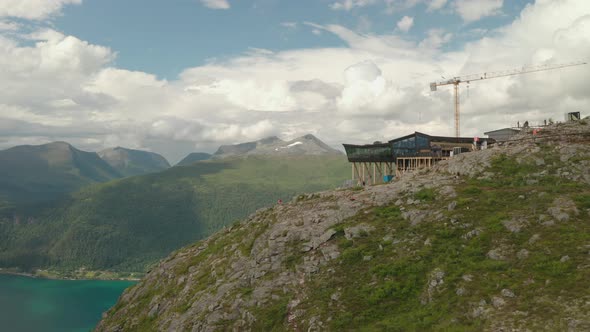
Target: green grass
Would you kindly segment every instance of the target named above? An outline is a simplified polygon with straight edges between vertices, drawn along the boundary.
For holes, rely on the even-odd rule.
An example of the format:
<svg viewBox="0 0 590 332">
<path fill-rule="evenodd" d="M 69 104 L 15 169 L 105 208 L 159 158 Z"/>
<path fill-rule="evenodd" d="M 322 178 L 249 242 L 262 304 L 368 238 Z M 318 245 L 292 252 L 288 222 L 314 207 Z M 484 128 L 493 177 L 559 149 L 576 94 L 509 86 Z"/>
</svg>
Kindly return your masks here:
<svg viewBox="0 0 590 332">
<path fill-rule="evenodd" d="M 575 196 L 575 201 L 577 204 L 578 208 L 583 210 L 586 209 L 590 209 L 590 194 L 580 194 Z"/>
<path fill-rule="evenodd" d="M 445 209 L 450 200 L 437 200 L 434 191 L 422 188 L 412 198 L 430 202 L 428 209 L 444 211 L 448 221 L 422 223 L 413 227 L 402 218 L 399 208 L 393 205 L 375 208 L 369 213 L 361 212 L 344 224 L 337 225 L 335 238 L 342 252 L 338 260 L 328 265 L 336 272 L 312 278 L 305 308 L 311 316 L 332 317 L 328 328 L 332 330 L 367 330 L 410 331 L 433 330 L 458 331 L 480 331 L 488 322 L 467 316 L 473 305 L 483 299 L 488 301 L 506 287 L 518 294 L 517 298 L 509 301 L 515 310 L 528 311 L 531 317 L 542 318 L 560 308 L 557 304 L 537 302 L 540 294 L 553 299 L 562 296 L 577 297 L 590 294 L 590 271 L 575 267 L 586 259 L 587 251 L 582 250 L 590 239 L 590 227 L 581 214 L 568 223 L 549 228 L 536 222 L 536 217 L 547 210 L 557 195 L 563 195 L 573 198 L 581 210 L 587 208 L 590 203 L 588 188 L 560 178 L 558 187 L 551 181 L 528 185 L 525 179 L 538 170 L 532 165 L 520 164 L 504 155 L 493 162 L 492 168 L 497 174 L 493 181 L 469 179 L 455 188 L 459 195 L 456 209 L 450 212 Z M 436 267 L 445 272 L 444 284 L 435 294 L 430 302 L 426 301 L 429 276 Z M 345 239 L 343 229 L 361 223 L 368 223 L 376 228 L 374 232 L 351 240 Z M 522 218 L 527 224 L 520 232 L 512 233 L 502 223 L 512 218 Z M 506 260 L 493 260 L 486 257 L 489 250 L 507 247 Z M 515 252 L 525 247 L 530 253 L 529 259 L 519 260 Z M 386 233 L 403 242 L 394 244 L 380 240 Z M 331 294 L 341 293 L 339 304 L 325 305 L 331 302 Z M 467 232 L 477 228 L 481 234 L 468 238 L 463 237 Z M 541 240 L 533 244 L 528 243 L 533 234 L 540 234 Z M 457 296 L 455 292 L 461 286 L 468 290 L 464 296 Z M 468 283 L 461 278 L 468 273 L 475 279 Z M 545 191 L 549 194 L 541 197 L 531 194 Z M 569 254 L 570 261 L 560 262 L 561 257 Z M 529 285 L 523 283 L 530 278 L 537 281 Z M 363 260 L 364 256 L 372 256 L 371 261 Z M 449 223 L 450 218 L 457 220 L 455 225 Z M 431 245 L 423 245 L 427 238 Z M 457 225 L 471 225 L 466 228 Z"/>
<path fill-rule="evenodd" d="M 430 202 L 435 200 L 436 196 L 434 189 L 430 188 L 424 188 L 414 193 L 414 198 L 418 200 Z"/>
<path fill-rule="evenodd" d="M 257 318 L 252 327 L 253 331 L 284 331 L 284 326 L 287 319 L 287 306 L 289 302 L 289 298 L 282 295 L 279 299 L 265 305 L 257 307 L 253 310 L 253 315 Z"/>
</svg>

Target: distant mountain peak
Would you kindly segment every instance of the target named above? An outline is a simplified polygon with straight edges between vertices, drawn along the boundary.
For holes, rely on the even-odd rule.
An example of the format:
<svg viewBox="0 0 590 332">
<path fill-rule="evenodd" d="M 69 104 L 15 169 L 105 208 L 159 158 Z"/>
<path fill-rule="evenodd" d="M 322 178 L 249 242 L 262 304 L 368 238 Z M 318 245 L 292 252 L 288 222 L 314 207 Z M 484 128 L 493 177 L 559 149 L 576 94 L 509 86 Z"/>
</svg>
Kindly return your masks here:
<svg viewBox="0 0 590 332">
<path fill-rule="evenodd" d="M 341 154 L 341 152 L 330 147 L 315 136 L 311 134 L 307 134 L 289 141 L 284 141 L 275 136 L 264 138 L 257 141 L 242 143 L 234 145 L 222 145 L 213 156 L 216 158 L 239 157 L 254 155 L 265 155 L 270 156 L 274 155 L 287 156 L 315 155 L 332 154 Z"/>
<path fill-rule="evenodd" d="M 208 153 L 200 152 L 193 152 L 188 155 L 175 165 L 176 166 L 185 166 L 190 165 L 199 161 L 207 160 L 211 158 L 212 155 Z"/>
<path fill-rule="evenodd" d="M 279 142 L 283 142 L 281 139 L 276 136 L 271 136 L 258 140 L 257 142 L 261 144 L 271 144 Z"/>
<path fill-rule="evenodd" d="M 72 145 L 64 141 L 56 141 L 41 145 L 49 148 L 60 149 L 66 150 L 67 149 L 75 149 Z"/>
<path fill-rule="evenodd" d="M 140 150 L 131 149 L 118 146 L 113 148 L 109 148 L 99 151 L 98 155 L 110 165 L 122 174 L 126 176 L 132 176 L 156 172 L 164 170 L 170 167 L 168 161 L 162 156 L 156 153 Z"/>
<path fill-rule="evenodd" d="M 16 146 L 6 150 L 0 151 L 0 188 L 0 196 L 8 197 L 12 201 L 32 202 L 55 199 L 61 195 L 74 191 L 92 183 L 102 182 L 121 177 L 120 174 L 94 152 L 88 152 L 77 149 L 67 142 L 58 141 L 39 145 L 26 145 Z"/>
</svg>

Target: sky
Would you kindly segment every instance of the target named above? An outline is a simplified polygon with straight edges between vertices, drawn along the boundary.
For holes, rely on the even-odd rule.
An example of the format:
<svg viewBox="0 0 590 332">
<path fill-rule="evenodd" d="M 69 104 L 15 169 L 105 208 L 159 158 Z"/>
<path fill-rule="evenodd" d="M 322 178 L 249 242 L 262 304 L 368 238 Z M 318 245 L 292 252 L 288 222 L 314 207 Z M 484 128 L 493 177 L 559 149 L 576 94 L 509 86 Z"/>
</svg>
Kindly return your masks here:
<svg viewBox="0 0 590 332">
<path fill-rule="evenodd" d="M 464 75 L 590 60 L 590 1 L 581 0 L 139 0 L 0 0 L 0 150 L 16 145 L 66 141 L 83 150 L 94 151 L 117 146 L 158 152 L 174 164 L 190 152 L 214 152 L 219 145 L 251 141 L 275 135 L 286 140 L 311 133 L 338 149 L 342 143 L 362 144 L 393 139 L 417 131 L 435 135 L 454 136 L 454 115 L 452 85 L 430 92 L 429 83 Z M 563 120 L 564 113 L 577 111 L 590 116 L 590 64 L 461 84 L 461 136 L 482 136 L 485 131 L 514 126 L 519 122 L 541 123 L 544 119 Z"/>
</svg>

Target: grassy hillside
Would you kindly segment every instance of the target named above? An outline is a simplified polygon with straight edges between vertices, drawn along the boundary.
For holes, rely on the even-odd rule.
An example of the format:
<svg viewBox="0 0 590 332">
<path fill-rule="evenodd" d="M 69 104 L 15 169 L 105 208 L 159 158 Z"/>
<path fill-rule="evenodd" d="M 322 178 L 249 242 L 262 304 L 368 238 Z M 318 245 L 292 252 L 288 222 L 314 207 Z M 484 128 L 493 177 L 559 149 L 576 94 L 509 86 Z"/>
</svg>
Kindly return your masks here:
<svg viewBox="0 0 590 332">
<path fill-rule="evenodd" d="M 31 204 L 36 202 L 54 200 L 63 195 L 77 190 L 87 185 L 107 181 L 121 177 L 122 176 L 95 153 L 81 151 L 64 142 L 56 142 L 37 146 L 19 146 L 0 151 L 0 203 L 0 210 L 5 205 Z"/>
<path fill-rule="evenodd" d="M 287 200 L 299 193 L 335 188 L 349 177 L 349 166 L 344 157 L 339 157 L 253 158 L 201 162 L 190 166 L 174 167 L 163 172 L 123 179 L 88 187 L 75 194 L 58 208 L 48 209 L 41 214 L 30 216 L 10 216 L 0 223 L 0 267 L 76 269 L 82 266 L 94 270 L 143 271 L 151 264 L 177 248 L 205 237 L 262 207 L 275 204 L 278 199 Z"/>
<path fill-rule="evenodd" d="M 437 331 L 590 331 L 590 178 L 587 171 L 590 164 L 590 126 L 584 124 L 579 132 L 567 126 L 559 126 L 534 137 L 523 137 L 523 141 L 494 149 L 461 155 L 441 164 L 434 170 L 408 174 L 391 184 L 356 190 L 341 190 L 302 196 L 295 202 L 261 211 L 242 222 L 205 240 L 174 253 L 152 270 L 138 285 L 127 291 L 98 327 L 98 331 L 203 330 L 233 330 L 274 331 L 284 330 Z"/>
</svg>

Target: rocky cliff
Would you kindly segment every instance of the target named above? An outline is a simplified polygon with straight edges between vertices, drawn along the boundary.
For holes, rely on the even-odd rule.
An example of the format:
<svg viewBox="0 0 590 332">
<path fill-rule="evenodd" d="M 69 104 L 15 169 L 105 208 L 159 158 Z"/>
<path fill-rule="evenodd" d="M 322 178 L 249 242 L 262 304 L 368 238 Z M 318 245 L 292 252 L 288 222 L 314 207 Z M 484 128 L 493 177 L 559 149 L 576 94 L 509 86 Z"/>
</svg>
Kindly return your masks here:
<svg viewBox="0 0 590 332">
<path fill-rule="evenodd" d="M 289 202 L 259 211 L 248 218 L 202 241 L 174 253 L 154 267 L 138 285 L 126 291 L 97 327 L 97 331 L 212 331 L 216 330 L 253 331 L 285 330 L 302 331 L 335 330 L 378 330 L 539 331 L 586 331 L 590 328 L 590 126 L 583 122 L 549 127 L 534 136 L 530 133 L 523 134 L 514 141 L 487 150 L 460 155 L 431 169 L 407 174 L 390 184 L 301 195 Z"/>
</svg>

